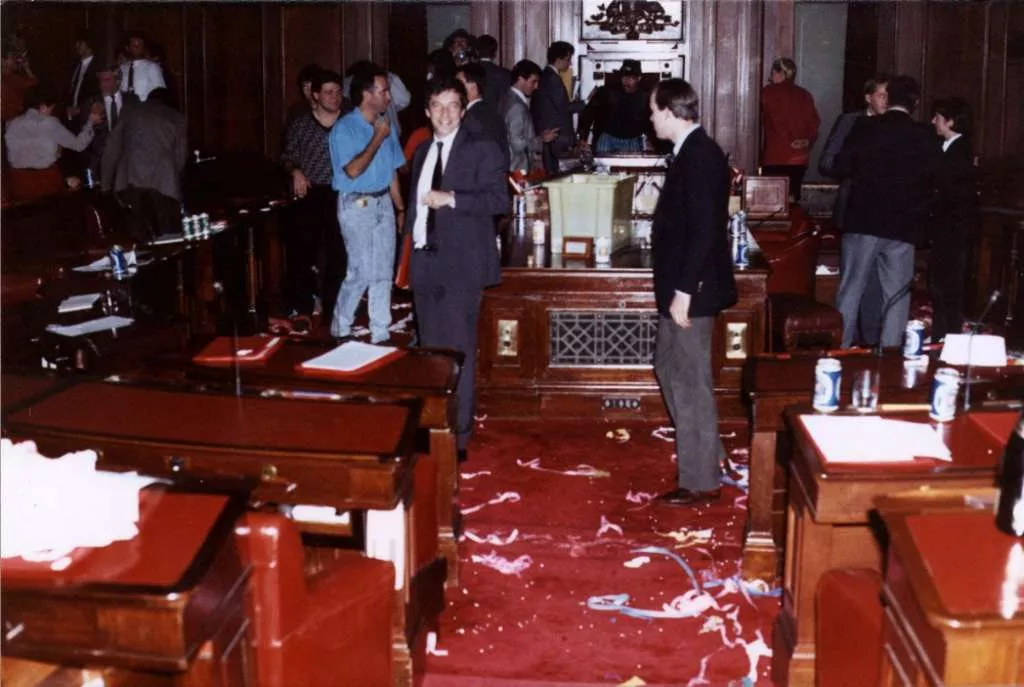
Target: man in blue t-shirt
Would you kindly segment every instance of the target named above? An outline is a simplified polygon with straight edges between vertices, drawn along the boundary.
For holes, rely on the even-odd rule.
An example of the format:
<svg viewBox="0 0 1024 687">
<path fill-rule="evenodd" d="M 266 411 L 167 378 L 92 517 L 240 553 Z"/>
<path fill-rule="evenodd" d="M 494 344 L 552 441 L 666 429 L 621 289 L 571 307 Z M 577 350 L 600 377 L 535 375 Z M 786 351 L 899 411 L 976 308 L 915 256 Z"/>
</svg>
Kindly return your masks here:
<svg viewBox="0 0 1024 687">
<path fill-rule="evenodd" d="M 406 161 L 386 113 L 391 99 L 387 71 L 375 65 L 367 65 L 352 75 L 351 96 L 356 109 L 337 121 L 328 137 L 333 171 L 332 186 L 338 193 L 338 218 L 348 257 L 347 273 L 338 295 L 331 326 L 331 335 L 343 339 L 349 338 L 355 313 L 363 294 L 368 290 L 368 309 L 372 344 L 388 341 L 391 321 L 390 305 L 396 243 L 396 207 L 399 222 L 404 221 L 404 207 L 398 184 L 397 171 Z"/>
</svg>

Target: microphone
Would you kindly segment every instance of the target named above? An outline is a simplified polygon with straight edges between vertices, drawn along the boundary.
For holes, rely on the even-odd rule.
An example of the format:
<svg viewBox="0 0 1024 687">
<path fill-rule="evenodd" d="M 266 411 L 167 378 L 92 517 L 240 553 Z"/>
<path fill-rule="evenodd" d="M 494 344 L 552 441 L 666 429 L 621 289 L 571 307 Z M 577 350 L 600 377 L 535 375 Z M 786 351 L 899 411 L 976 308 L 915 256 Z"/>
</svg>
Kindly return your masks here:
<svg viewBox="0 0 1024 687">
<path fill-rule="evenodd" d="M 990 296 L 978 319 L 969 323 L 968 341 L 967 348 L 967 361 L 965 373 L 966 377 L 964 384 L 964 404 L 963 408 L 965 412 L 969 411 L 971 407 L 972 367 L 972 350 L 973 338 L 980 328 L 993 305 L 998 301 L 1002 294 L 999 289 L 995 289 Z"/>
</svg>

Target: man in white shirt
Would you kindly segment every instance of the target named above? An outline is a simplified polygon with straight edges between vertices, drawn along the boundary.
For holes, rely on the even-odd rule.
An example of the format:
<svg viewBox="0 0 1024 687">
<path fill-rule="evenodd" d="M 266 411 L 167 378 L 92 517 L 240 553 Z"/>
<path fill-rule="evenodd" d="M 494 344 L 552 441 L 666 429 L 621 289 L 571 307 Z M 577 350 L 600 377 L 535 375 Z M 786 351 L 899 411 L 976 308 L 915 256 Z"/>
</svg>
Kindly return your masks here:
<svg viewBox="0 0 1024 687">
<path fill-rule="evenodd" d="M 134 94 L 142 103 L 146 100 L 150 92 L 156 88 L 165 88 L 166 86 L 161 66 L 149 58 L 147 46 L 144 38 L 138 34 L 131 34 L 125 47 L 128 58 L 121 66 L 121 81 L 120 90 L 125 93 Z"/>
</svg>

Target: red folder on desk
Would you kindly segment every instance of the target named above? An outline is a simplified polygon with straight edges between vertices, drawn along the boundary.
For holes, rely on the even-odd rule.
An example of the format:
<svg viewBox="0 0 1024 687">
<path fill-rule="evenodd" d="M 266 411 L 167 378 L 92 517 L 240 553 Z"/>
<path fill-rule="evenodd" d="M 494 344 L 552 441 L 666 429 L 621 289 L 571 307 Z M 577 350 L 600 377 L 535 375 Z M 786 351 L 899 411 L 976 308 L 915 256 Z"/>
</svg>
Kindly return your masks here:
<svg viewBox="0 0 1024 687">
<path fill-rule="evenodd" d="M 264 363 L 284 342 L 284 337 L 272 337 L 263 335 L 238 337 L 217 337 L 209 344 L 193 357 L 192 361 L 198 365 L 213 367 L 226 367 L 237 363 L 241 365 L 256 365 Z"/>
<path fill-rule="evenodd" d="M 990 413 L 970 413 L 971 421 L 985 433 L 990 436 L 1001 446 L 1006 445 L 1019 417 L 1017 412 L 996 412 Z"/>
</svg>

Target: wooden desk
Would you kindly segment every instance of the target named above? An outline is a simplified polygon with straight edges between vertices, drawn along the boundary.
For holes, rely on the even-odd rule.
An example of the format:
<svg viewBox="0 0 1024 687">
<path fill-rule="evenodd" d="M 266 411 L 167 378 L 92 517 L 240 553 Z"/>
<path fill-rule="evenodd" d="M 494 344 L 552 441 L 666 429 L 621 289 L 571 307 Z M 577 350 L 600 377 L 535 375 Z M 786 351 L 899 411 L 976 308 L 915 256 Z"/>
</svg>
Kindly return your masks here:
<svg viewBox="0 0 1024 687">
<path fill-rule="evenodd" d="M 871 525 L 869 515 L 878 496 L 933 489 L 973 489 L 991 485 L 995 476 L 995 467 L 1002 454 L 1002 443 L 968 413 L 942 426 L 943 439 L 952 452 L 952 462 L 922 460 L 900 465 L 843 465 L 826 463 L 801 420 L 808 412 L 792 408 L 785 414 L 792 429 L 794 445 L 790 469 L 782 608 L 773 628 L 773 678 L 778 684 L 814 685 L 815 631 L 814 597 L 822 573 L 839 566 L 882 570 L 882 551 Z M 1014 413 L 977 413 L 1007 424 L 1007 437 L 1018 414 Z M 898 419 L 929 422 L 925 413 L 895 415 Z"/>
<path fill-rule="evenodd" d="M 535 246 L 525 237 L 508 237 L 503 245 L 502 284 L 484 292 L 481 315 L 478 370 L 480 410 L 493 416 L 540 417 L 668 418 L 652 367 L 657 323 L 650 252 L 632 247 L 613 254 L 609 266 L 565 259 L 551 254 L 549 246 Z M 712 339 L 712 370 L 721 423 L 746 428 L 746 413 L 740 398 L 742 369 L 747 357 L 764 351 L 767 264 L 755 262 L 751 269 L 736 272 L 738 303 L 718 316 Z"/>
<path fill-rule="evenodd" d="M 340 510 L 392 510 L 400 504 L 413 505 L 414 435 L 421 407 L 415 399 L 384 402 L 370 399 L 312 400 L 230 396 L 170 386 L 82 381 L 58 390 L 4 417 L 4 433 L 17 438 L 35 440 L 41 452 L 49 456 L 90 447 L 98 452 L 100 467 L 128 467 L 149 474 L 236 477 L 258 481 L 252 498 L 265 502 L 330 506 Z M 435 627 L 444 603 L 444 559 L 416 571 L 408 570 L 415 560 L 416 507 L 406 509 L 407 533 L 405 555 L 406 567 L 394 629 L 395 672 L 400 684 L 412 684 L 414 647 L 420 647 L 427 627 Z"/>
<path fill-rule="evenodd" d="M 790 453 L 783 413 L 788 406 L 810 403 L 813 388 L 814 368 L 820 353 L 795 353 L 753 356 L 745 370 L 744 386 L 751 413 L 751 436 L 748 517 L 742 560 L 742 575 L 750 580 L 756 578 L 772 583 L 778 575 L 781 564 L 780 552 L 784 543 L 787 473 L 786 467 Z M 905 368 L 900 351 L 888 351 L 881 360 L 872 354 L 848 353 L 841 356 L 843 366 L 842 405 L 850 404 L 851 381 L 856 370 L 880 369 L 880 399 L 883 404 L 923 404 L 928 402 L 933 373 L 941 364 L 935 359 L 929 360 L 927 368 Z M 975 407 L 1002 399 L 1019 398 L 1024 394 L 1024 365 L 1001 368 L 973 368 L 975 382 L 972 391 Z"/>
<path fill-rule="evenodd" d="M 391 363 L 349 379 L 325 379 L 298 373 L 296 366 L 333 348 L 334 344 L 289 340 L 264 365 L 239 367 L 242 386 L 256 389 L 265 396 L 306 391 L 360 395 L 390 398 L 416 398 L 420 403 L 419 427 L 429 432 L 429 456 L 437 462 L 437 499 L 439 547 L 447 562 L 447 583 L 450 588 L 458 585 L 458 555 L 454 499 L 457 490 L 458 468 L 454 435 L 456 402 L 455 391 L 461 364 L 461 355 L 452 351 L 413 348 Z M 232 389 L 234 384 L 234 369 L 203 366 L 191 363 L 191 354 L 156 356 L 147 361 L 147 369 L 133 375 L 180 376 L 183 372 L 187 378 Z"/>
<path fill-rule="evenodd" d="M 253 673 L 246 634 L 248 625 L 242 599 L 250 570 L 240 561 L 232 529 L 245 501 L 216 494 L 176 493 L 152 486 L 141 493 L 139 536 L 98 549 L 75 549 L 70 555 L 71 565 L 60 572 L 51 570 L 48 563 L 31 563 L 19 558 L 4 560 L 2 591 L 4 681 L 15 682 L 25 666 L 9 662 L 9 657 L 48 662 L 58 675 L 66 665 L 95 669 L 110 685 L 181 685 L 211 687 L 245 686 Z"/>
<path fill-rule="evenodd" d="M 902 685 L 1011 685 L 1024 683 L 1024 611 L 1019 598 L 1024 582 L 1024 547 L 1019 540 L 996 530 L 991 510 L 962 509 L 943 512 L 907 513 L 881 511 L 890 538 L 883 592 L 885 607 L 881 685 L 887 687 Z M 1011 556 L 1022 561 L 1012 576 L 1009 571 Z"/>
</svg>

